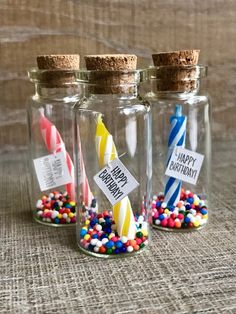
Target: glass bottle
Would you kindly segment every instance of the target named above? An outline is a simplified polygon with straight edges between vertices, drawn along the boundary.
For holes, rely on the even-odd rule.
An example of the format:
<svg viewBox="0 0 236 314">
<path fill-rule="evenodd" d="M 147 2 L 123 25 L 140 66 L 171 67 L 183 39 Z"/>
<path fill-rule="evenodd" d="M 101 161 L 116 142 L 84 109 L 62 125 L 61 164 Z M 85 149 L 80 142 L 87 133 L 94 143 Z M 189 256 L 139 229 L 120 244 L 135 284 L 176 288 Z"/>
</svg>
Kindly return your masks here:
<svg viewBox="0 0 236 314">
<path fill-rule="evenodd" d="M 208 212 L 210 188 L 211 166 L 211 127 L 210 129 L 211 116 L 210 103 L 203 82 L 207 72 L 207 67 L 200 65 L 193 65 L 189 64 L 188 60 L 183 64 L 176 58 L 172 65 L 160 65 L 147 69 L 147 75 L 151 90 L 146 94 L 146 98 L 150 103 L 152 108 L 153 156 L 153 192 L 152 209 L 153 227 L 168 231 L 189 231 L 198 230 L 205 226 L 208 220 Z M 199 164 L 203 156 L 204 160 L 201 167 Z M 153 58 L 155 62 L 159 55 L 154 55 Z M 163 53 L 160 60 L 163 62 Z M 201 154 L 202 156 L 196 155 L 196 153 Z"/>
<path fill-rule="evenodd" d="M 35 85 L 35 94 L 28 100 L 28 120 L 29 138 L 30 166 L 31 180 L 30 184 L 31 192 L 31 203 L 34 219 L 40 223 L 53 226 L 62 226 L 75 225 L 76 220 L 75 197 L 75 184 L 73 152 L 73 128 L 72 123 L 73 107 L 81 95 L 81 91 L 75 79 L 75 70 L 79 68 L 79 55 L 54 55 L 52 56 L 39 56 L 37 59 L 39 69 L 35 68 L 31 69 L 28 73 L 30 79 Z"/>
<path fill-rule="evenodd" d="M 150 106 L 139 97 L 138 90 L 142 72 L 138 70 L 103 70 L 91 71 L 77 71 L 78 81 L 85 91 L 86 96 L 78 104 L 76 111 L 76 141 L 77 145 L 76 154 L 78 194 L 77 199 L 77 242 L 80 249 L 84 252 L 91 255 L 106 258 L 125 256 L 131 256 L 147 247 L 150 237 L 149 223 L 151 218 L 150 203 L 151 181 L 151 165 Z M 129 174 L 140 184 L 131 187 Z M 132 190 L 126 192 L 123 185 Z"/>
</svg>

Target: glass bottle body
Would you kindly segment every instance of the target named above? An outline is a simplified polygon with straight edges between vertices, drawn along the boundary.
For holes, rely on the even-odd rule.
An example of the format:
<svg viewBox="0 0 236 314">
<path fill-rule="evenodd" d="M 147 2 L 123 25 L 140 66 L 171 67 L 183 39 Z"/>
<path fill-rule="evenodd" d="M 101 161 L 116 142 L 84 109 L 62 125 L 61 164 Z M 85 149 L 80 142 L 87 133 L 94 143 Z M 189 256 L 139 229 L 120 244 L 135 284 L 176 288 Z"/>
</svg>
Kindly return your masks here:
<svg viewBox="0 0 236 314">
<path fill-rule="evenodd" d="M 135 82 L 126 90 L 124 85 L 113 88 L 107 85 L 105 89 L 98 84 L 92 87 L 89 83 L 80 82 L 88 92 L 86 97 L 79 103 L 76 109 L 76 139 L 77 147 L 76 151 L 78 198 L 77 242 L 80 249 L 86 253 L 96 256 L 106 258 L 125 256 L 130 256 L 141 251 L 148 246 L 150 239 L 149 223 L 151 218 L 150 203 L 151 176 L 150 149 L 151 132 L 150 117 L 150 107 L 137 96 L 137 83 Z M 139 184 L 130 190 L 129 172 Z M 93 179 L 96 174 L 99 178 L 98 183 Z M 125 167 L 120 166 L 120 162 Z M 119 91 L 120 87 L 123 92 Z"/>
<path fill-rule="evenodd" d="M 35 83 L 36 93 L 28 101 L 28 116 L 30 167 L 31 180 L 30 184 L 31 194 L 31 204 L 33 212 L 33 218 L 40 223 L 53 226 L 64 226 L 75 225 L 76 220 L 75 197 L 75 184 L 73 152 L 73 107 L 81 95 L 80 90 L 77 83 L 61 85 L 55 86 L 42 80 L 40 71 L 34 71 L 29 73 L 31 80 Z M 42 71 L 49 73 L 54 71 Z M 60 71 L 60 76 L 63 72 L 64 71 Z"/>
<path fill-rule="evenodd" d="M 153 189 L 152 212 L 153 227 L 168 231 L 190 231 L 199 230 L 207 224 L 208 220 L 208 212 L 211 181 L 211 112 L 209 99 L 206 94 L 201 91 L 199 83 L 200 77 L 195 78 L 198 87 L 186 92 L 182 91 L 160 91 L 156 89 L 157 83 L 157 79 L 151 80 L 152 88 L 152 92 L 146 95 L 152 107 L 152 123 L 153 135 L 152 139 L 153 149 Z M 202 167 L 198 165 L 200 156 L 196 156 L 195 153 L 201 154 L 203 157 Z"/>
</svg>

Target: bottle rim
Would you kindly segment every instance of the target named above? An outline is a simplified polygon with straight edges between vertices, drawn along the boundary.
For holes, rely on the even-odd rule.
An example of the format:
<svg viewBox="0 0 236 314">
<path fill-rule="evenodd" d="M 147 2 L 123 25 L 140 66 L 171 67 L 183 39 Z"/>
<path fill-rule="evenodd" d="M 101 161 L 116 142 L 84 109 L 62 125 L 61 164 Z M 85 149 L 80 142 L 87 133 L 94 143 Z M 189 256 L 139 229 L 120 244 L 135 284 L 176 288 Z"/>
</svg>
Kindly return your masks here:
<svg viewBox="0 0 236 314">
<path fill-rule="evenodd" d="M 145 81 L 154 80 L 164 80 L 168 79 L 176 81 L 180 80 L 182 81 L 197 80 L 206 77 L 208 73 L 208 66 L 200 64 L 196 65 L 182 65 L 178 66 L 174 65 L 156 66 L 151 66 L 147 68 L 144 75 L 144 79 Z M 185 74 L 188 73 L 188 75 Z"/>
<path fill-rule="evenodd" d="M 114 85 L 118 85 L 137 84 L 143 81 L 145 77 L 145 69 L 129 70 L 90 70 L 82 69 L 80 70 L 76 70 L 75 73 L 76 77 L 76 81 L 80 83 L 85 83 L 94 85 L 99 84 Z"/>
<path fill-rule="evenodd" d="M 74 81 L 76 84 L 76 79 L 75 74 L 76 70 L 68 69 L 39 69 L 35 67 L 31 68 L 27 71 L 27 73 L 29 78 L 31 82 L 36 83 L 40 83 L 45 84 L 60 80 L 61 84 L 65 85 L 70 84 Z"/>
<path fill-rule="evenodd" d="M 147 69 L 127 70 L 90 70 L 82 69 L 78 70 L 64 69 L 56 69 L 50 70 L 46 69 L 40 69 L 33 67 L 27 71 L 30 81 L 34 83 L 48 83 L 48 81 L 53 81 L 53 79 L 58 80 L 59 77 L 61 79 L 66 78 L 73 78 L 76 83 L 87 83 L 96 84 L 98 78 L 102 81 L 104 77 L 111 79 L 111 84 L 114 78 L 116 82 L 119 77 L 121 81 L 124 81 L 124 84 L 137 84 L 145 80 L 146 76 L 145 71 Z M 68 84 L 72 82 L 64 82 Z M 121 83 L 117 85 L 122 85 Z"/>
</svg>

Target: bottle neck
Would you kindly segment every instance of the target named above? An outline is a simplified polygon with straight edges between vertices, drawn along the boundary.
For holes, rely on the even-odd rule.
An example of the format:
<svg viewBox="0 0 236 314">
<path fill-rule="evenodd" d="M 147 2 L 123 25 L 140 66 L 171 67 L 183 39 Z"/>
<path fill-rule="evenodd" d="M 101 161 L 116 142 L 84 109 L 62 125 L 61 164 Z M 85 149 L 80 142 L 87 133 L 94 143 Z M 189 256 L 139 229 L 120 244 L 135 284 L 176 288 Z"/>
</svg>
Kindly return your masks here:
<svg viewBox="0 0 236 314">
<path fill-rule="evenodd" d="M 139 94 L 139 86 L 138 84 L 120 85 L 114 85 L 116 86 L 109 85 L 103 86 L 105 85 L 96 85 L 90 84 L 84 83 L 86 84 L 81 84 L 81 89 L 83 89 L 83 94 L 86 97 L 94 96 L 97 98 L 109 97 L 113 97 L 121 99 L 130 99 L 137 98 Z"/>
<path fill-rule="evenodd" d="M 122 70 L 116 71 L 112 70 L 104 71 L 86 71 L 82 70 L 77 72 L 77 81 L 82 85 L 85 92 L 85 96 L 87 97 L 90 95 L 97 95 L 95 96 L 100 97 L 105 95 L 123 99 L 128 98 L 137 98 L 139 91 L 139 85 L 142 80 L 141 76 L 142 72 L 141 70 Z"/>
<path fill-rule="evenodd" d="M 187 66 L 162 66 L 152 67 L 148 68 L 146 72 L 147 78 L 151 86 L 151 92 L 159 97 L 163 98 L 168 97 L 187 98 L 198 94 L 202 88 L 202 81 L 201 79 L 206 77 L 207 73 L 207 67 L 199 65 L 190 66 L 186 65 Z"/>
<path fill-rule="evenodd" d="M 157 95 L 157 97 L 162 98 L 172 98 L 185 99 L 198 94 L 200 90 L 200 80 L 188 81 L 189 82 L 184 81 L 174 82 L 167 82 L 159 80 L 154 79 L 150 81 L 151 89 L 151 93 Z"/>
<path fill-rule="evenodd" d="M 35 98 L 46 99 L 50 99 L 55 101 L 59 101 L 64 100 L 62 101 L 69 102 L 74 100 L 76 101 L 82 93 L 81 92 L 81 87 L 77 84 L 71 84 L 64 86 L 53 86 L 45 84 L 36 83 L 35 86 Z"/>
</svg>

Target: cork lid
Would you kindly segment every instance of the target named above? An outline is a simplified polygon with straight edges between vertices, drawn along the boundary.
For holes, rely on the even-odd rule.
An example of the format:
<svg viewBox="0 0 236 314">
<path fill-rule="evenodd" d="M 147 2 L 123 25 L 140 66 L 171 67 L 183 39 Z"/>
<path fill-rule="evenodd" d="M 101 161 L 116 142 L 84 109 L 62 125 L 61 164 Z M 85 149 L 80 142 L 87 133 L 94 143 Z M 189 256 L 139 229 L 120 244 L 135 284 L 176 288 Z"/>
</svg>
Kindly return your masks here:
<svg viewBox="0 0 236 314">
<path fill-rule="evenodd" d="M 126 93 L 132 90 L 133 86 L 131 86 L 135 81 L 135 74 L 137 63 L 137 56 L 129 54 L 107 54 L 103 55 L 85 55 L 85 61 L 87 70 L 91 71 L 90 76 L 90 83 L 94 86 L 90 86 L 90 91 L 94 93 L 101 94 L 113 94 Z"/>
<path fill-rule="evenodd" d="M 50 88 L 64 87 L 68 87 L 76 83 L 76 79 L 75 70 L 79 70 L 80 62 L 80 56 L 75 54 L 70 55 L 41 55 L 37 56 L 37 63 L 39 71 L 34 72 L 34 77 L 37 81 L 46 85 Z"/>
<path fill-rule="evenodd" d="M 37 56 L 37 61 L 38 67 L 39 69 L 50 70 L 63 70 L 63 69 L 67 70 L 71 69 L 74 70 L 79 69 L 80 65 L 80 56 L 75 54 L 71 55 L 41 55 Z"/>
<path fill-rule="evenodd" d="M 160 91 L 190 92 L 191 92 L 197 89 L 199 85 L 199 70 L 197 67 L 199 56 L 200 50 L 179 50 L 181 51 L 163 52 L 152 55 L 154 65 L 158 68 L 156 69 L 157 85 L 157 89 Z"/>
<path fill-rule="evenodd" d="M 197 65 L 198 63 L 199 56 L 200 50 L 179 50 L 181 51 L 163 52 L 155 54 L 152 54 L 153 62 L 155 66 L 165 66 L 169 65 L 176 66 L 193 65 Z"/>
<path fill-rule="evenodd" d="M 116 71 L 121 70 L 135 70 L 137 65 L 137 56 L 135 55 L 123 54 L 108 54 L 104 55 L 88 55 L 84 56 L 87 70 L 113 71 L 116 70 Z"/>
</svg>

